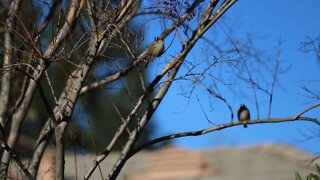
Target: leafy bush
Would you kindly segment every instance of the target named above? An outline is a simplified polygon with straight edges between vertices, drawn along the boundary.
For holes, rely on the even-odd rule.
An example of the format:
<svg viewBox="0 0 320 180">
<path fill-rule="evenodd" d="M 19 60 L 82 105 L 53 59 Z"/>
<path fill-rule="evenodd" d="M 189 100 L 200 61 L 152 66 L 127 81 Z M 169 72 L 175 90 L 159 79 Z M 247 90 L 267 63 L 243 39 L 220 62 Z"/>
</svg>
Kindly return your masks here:
<svg viewBox="0 0 320 180">
<path fill-rule="evenodd" d="M 309 174 L 306 178 L 306 180 L 320 180 L 320 167 L 317 163 L 316 166 L 316 174 L 312 173 Z M 295 172 L 295 180 L 302 180 L 302 179 L 299 173 L 297 172 Z"/>
</svg>

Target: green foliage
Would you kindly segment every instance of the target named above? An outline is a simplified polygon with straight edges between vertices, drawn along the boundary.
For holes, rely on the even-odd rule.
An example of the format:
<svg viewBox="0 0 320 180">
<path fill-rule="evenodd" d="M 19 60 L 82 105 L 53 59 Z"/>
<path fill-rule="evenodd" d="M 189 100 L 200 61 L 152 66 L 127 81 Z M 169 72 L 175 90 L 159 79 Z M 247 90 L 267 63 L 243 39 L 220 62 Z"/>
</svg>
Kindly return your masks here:
<svg viewBox="0 0 320 180">
<path fill-rule="evenodd" d="M 310 173 L 308 176 L 307 174 L 306 180 L 320 180 L 320 167 L 317 163 L 316 166 L 316 173 Z M 295 172 L 295 180 L 302 180 L 302 178 L 298 172 Z"/>
<path fill-rule="evenodd" d="M 295 180 L 302 180 L 302 179 L 299 173 L 296 171 L 295 174 Z"/>
</svg>

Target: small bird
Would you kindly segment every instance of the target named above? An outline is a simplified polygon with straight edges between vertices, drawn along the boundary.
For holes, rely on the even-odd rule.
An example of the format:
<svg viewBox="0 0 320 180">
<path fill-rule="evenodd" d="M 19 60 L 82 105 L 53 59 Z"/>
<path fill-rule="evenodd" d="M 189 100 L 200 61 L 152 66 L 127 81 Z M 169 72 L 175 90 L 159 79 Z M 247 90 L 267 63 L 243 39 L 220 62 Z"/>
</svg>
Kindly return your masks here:
<svg viewBox="0 0 320 180">
<path fill-rule="evenodd" d="M 141 57 L 144 58 L 145 63 L 146 62 L 153 60 L 153 59 L 158 57 L 163 54 L 164 48 L 164 44 L 163 39 L 162 41 L 159 37 L 155 37 L 155 41 L 150 45 L 145 54 L 141 55 Z"/>
<path fill-rule="evenodd" d="M 110 23 L 111 23 L 115 21 L 120 11 L 120 9 L 118 8 L 112 8 L 107 10 L 102 13 L 100 21 L 101 20 L 105 22 Z"/>
<path fill-rule="evenodd" d="M 247 122 L 246 121 L 250 120 L 250 112 L 248 108 L 243 104 L 241 104 L 239 109 L 238 112 L 238 117 L 239 121 L 243 121 Z M 247 128 L 247 124 L 245 122 L 244 126 L 244 128 Z"/>
<path fill-rule="evenodd" d="M 109 9 L 105 11 L 100 15 L 99 20 L 97 26 L 98 39 L 101 39 L 103 36 L 105 30 L 107 30 L 108 25 L 114 23 L 115 19 L 116 19 L 119 12 L 119 9 L 117 8 L 112 8 L 114 9 Z"/>
</svg>

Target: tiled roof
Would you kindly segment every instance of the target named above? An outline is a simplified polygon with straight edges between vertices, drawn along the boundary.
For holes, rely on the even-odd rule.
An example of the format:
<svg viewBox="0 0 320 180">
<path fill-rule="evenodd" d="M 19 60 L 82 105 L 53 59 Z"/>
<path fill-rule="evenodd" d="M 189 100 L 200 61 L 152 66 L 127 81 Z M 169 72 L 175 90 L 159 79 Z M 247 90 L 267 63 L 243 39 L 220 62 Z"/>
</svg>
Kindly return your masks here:
<svg viewBox="0 0 320 180">
<path fill-rule="evenodd" d="M 150 164 L 145 170 L 138 172 L 133 173 L 128 175 L 127 178 L 129 180 L 136 180 L 147 179 L 151 180 L 172 179 L 178 180 L 176 179 L 198 179 L 204 177 L 209 177 L 214 175 L 218 171 L 214 167 L 210 166 L 210 163 L 204 155 L 200 152 L 189 151 L 185 149 L 172 147 L 171 148 L 167 148 L 154 152 L 149 164 Z"/>
<path fill-rule="evenodd" d="M 142 151 L 131 158 L 124 167 L 118 178 L 120 180 L 183 180 L 238 180 L 268 180 L 272 179 L 289 180 L 293 179 L 296 170 L 304 177 L 311 172 L 315 172 L 314 165 L 316 163 L 320 164 L 320 160 L 310 161 L 316 157 L 287 145 L 275 144 L 262 145 L 242 148 L 222 148 L 207 150 L 188 150 L 176 147 L 168 147 L 153 151 Z M 95 155 L 86 153 L 74 155 L 75 154 L 70 152 L 66 154 L 66 178 L 73 179 L 77 178 L 82 179 L 85 173 L 93 163 Z M 54 151 L 48 151 L 46 162 L 42 162 L 42 168 L 38 179 L 54 179 L 54 172 L 55 166 L 54 155 Z M 98 169 L 93 173 L 91 180 L 106 178 L 107 174 L 118 157 L 119 153 L 111 153 L 106 160 L 102 162 L 100 166 L 102 175 Z"/>
</svg>

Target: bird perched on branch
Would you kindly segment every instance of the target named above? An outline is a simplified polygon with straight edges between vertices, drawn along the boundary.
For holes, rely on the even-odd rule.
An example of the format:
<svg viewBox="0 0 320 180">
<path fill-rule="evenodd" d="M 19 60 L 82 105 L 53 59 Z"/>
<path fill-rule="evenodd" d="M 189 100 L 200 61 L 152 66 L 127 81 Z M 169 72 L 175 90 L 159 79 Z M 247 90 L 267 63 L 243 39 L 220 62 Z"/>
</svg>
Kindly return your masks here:
<svg viewBox="0 0 320 180">
<path fill-rule="evenodd" d="M 149 47 L 142 56 L 141 54 L 141 56 L 144 60 L 146 62 L 153 60 L 153 59 L 158 57 L 163 54 L 164 48 L 164 44 L 163 40 L 158 37 L 155 37 L 155 40 Z"/>
<path fill-rule="evenodd" d="M 238 117 L 239 121 L 243 121 L 244 123 L 244 128 L 247 128 L 247 124 L 246 123 L 249 119 L 250 121 L 250 112 L 248 108 L 243 104 L 241 104 L 239 109 L 238 112 Z"/>
<path fill-rule="evenodd" d="M 117 8 L 112 8 L 114 9 L 109 9 L 105 11 L 100 15 L 98 25 L 97 24 L 98 39 L 101 39 L 103 36 L 105 30 L 107 30 L 108 26 L 109 25 L 113 23 L 114 23 L 115 19 L 116 19 L 118 14 L 119 14 L 119 9 Z"/>
</svg>

